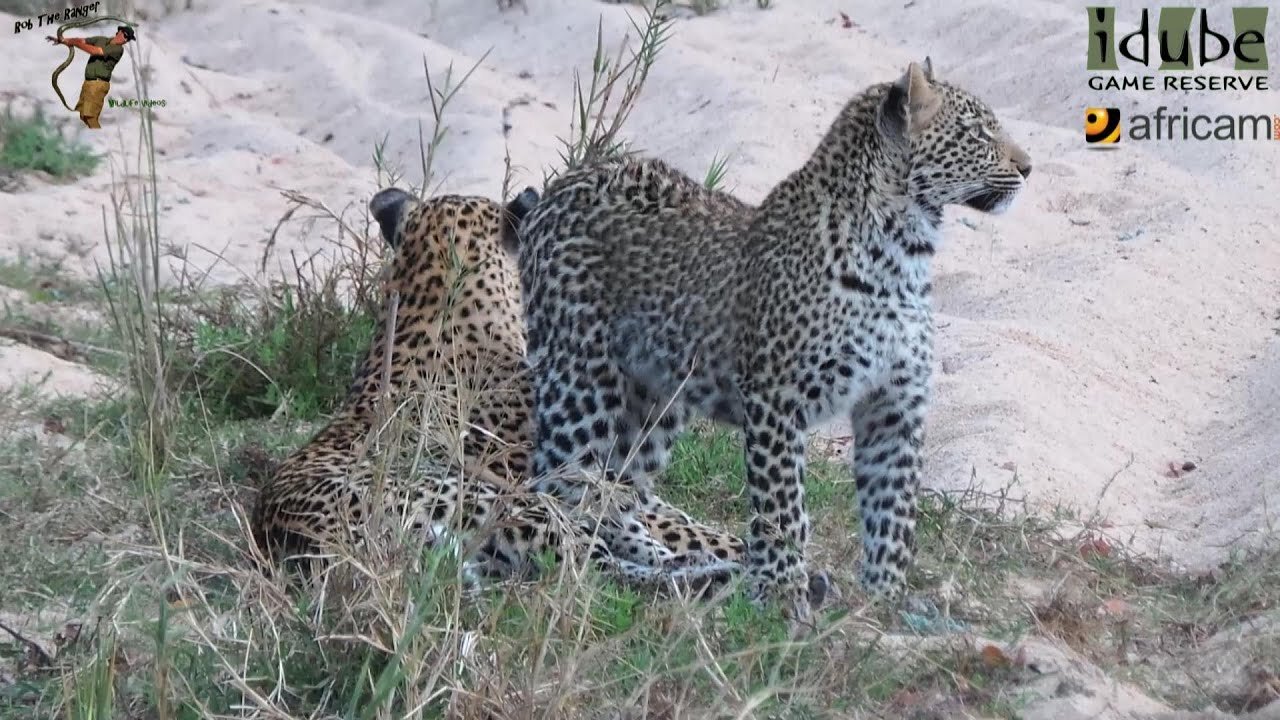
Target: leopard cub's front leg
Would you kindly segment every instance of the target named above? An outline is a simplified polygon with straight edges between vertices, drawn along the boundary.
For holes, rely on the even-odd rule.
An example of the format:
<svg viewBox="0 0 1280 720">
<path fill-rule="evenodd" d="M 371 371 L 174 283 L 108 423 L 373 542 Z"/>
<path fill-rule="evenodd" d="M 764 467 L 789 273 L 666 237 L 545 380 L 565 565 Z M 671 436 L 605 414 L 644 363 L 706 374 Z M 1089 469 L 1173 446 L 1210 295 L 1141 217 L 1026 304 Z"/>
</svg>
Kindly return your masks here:
<svg viewBox="0 0 1280 720">
<path fill-rule="evenodd" d="M 804 506 L 804 435 L 795 423 L 794 415 L 780 411 L 778 404 L 761 397 L 752 397 L 746 401 L 745 446 L 747 478 L 753 514 L 747 539 L 747 565 L 750 573 L 752 597 L 759 601 L 770 595 L 784 602 L 795 620 L 807 620 L 811 610 L 811 591 L 804 554 L 810 533 L 809 518 Z"/>
<path fill-rule="evenodd" d="M 923 462 L 924 418 L 928 395 L 928 364 L 917 364 L 895 370 L 889 384 L 873 393 L 854 408 L 852 418 L 855 443 L 852 456 L 860 512 L 863 561 L 860 578 L 863 588 L 873 599 L 893 599 L 905 588 L 907 571 L 911 564 L 914 552 L 918 494 Z"/>
</svg>

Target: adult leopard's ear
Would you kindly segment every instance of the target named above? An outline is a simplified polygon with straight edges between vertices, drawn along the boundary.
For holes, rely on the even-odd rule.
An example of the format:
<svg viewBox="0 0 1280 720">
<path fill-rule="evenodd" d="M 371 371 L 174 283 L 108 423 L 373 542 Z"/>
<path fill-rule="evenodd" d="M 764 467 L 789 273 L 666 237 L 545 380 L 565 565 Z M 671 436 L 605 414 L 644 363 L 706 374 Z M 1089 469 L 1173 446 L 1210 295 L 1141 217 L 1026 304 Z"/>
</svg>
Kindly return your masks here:
<svg viewBox="0 0 1280 720">
<path fill-rule="evenodd" d="M 926 58 L 925 66 L 912 61 L 902 77 L 891 85 L 881 108 L 881 119 L 886 131 L 899 138 L 917 132 L 927 126 L 932 120 L 941 106 L 941 97 L 932 84 L 931 77 L 932 72 L 931 61 Z"/>
<path fill-rule="evenodd" d="M 527 187 L 505 206 L 503 229 L 503 244 L 507 251 L 513 254 L 518 253 L 519 245 L 519 227 L 523 219 L 535 206 L 539 199 L 539 193 L 532 187 Z"/>
<path fill-rule="evenodd" d="M 372 197 L 369 203 L 369 209 L 374 218 L 379 224 L 384 241 L 393 248 L 397 246 L 399 239 L 396 234 L 402 217 L 408 203 L 413 196 L 407 192 L 393 187 L 381 190 Z"/>
</svg>

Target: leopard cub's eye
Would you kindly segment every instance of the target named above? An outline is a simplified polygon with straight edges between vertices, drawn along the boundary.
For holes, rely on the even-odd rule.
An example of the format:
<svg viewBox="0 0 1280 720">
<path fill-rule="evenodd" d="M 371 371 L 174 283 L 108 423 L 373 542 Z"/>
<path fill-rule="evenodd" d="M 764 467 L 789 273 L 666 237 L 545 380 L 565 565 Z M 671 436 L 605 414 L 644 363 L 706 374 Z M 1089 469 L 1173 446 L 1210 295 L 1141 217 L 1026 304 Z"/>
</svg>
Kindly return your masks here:
<svg viewBox="0 0 1280 720">
<path fill-rule="evenodd" d="M 977 121 L 970 124 L 970 131 L 979 139 L 985 141 L 990 141 L 994 139 L 994 135 L 985 123 Z"/>
</svg>

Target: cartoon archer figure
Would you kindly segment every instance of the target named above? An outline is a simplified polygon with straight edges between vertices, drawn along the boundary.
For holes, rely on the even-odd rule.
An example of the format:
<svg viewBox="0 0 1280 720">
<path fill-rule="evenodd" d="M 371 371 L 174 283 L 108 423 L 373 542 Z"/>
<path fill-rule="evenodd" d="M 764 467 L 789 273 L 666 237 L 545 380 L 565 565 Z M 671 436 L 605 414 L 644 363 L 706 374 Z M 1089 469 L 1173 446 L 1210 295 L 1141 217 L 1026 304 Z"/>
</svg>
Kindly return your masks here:
<svg viewBox="0 0 1280 720">
<path fill-rule="evenodd" d="M 112 72 L 123 56 L 125 44 L 136 39 L 134 29 L 128 25 L 120 25 L 113 37 L 97 36 L 85 38 L 62 37 L 62 32 L 67 26 L 60 28 L 57 37 L 47 36 L 48 40 L 56 45 L 68 46 L 68 57 L 53 74 L 53 87 L 65 106 L 77 112 L 86 126 L 93 129 L 100 129 L 99 117 L 109 91 Z M 77 104 L 74 108 L 68 107 L 57 83 L 57 77 L 73 60 L 75 47 L 90 55 L 85 71 L 85 77 Z M 95 18 L 94 22 L 109 18 Z"/>
</svg>

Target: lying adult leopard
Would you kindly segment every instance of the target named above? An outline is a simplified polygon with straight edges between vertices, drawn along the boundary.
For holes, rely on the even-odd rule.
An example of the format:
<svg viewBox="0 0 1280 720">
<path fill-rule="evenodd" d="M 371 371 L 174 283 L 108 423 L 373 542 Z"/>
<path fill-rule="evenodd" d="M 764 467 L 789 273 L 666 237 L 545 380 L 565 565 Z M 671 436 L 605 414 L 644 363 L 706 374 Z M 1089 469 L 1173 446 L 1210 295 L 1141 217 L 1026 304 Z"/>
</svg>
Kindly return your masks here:
<svg viewBox="0 0 1280 720">
<path fill-rule="evenodd" d="M 875 598 L 893 597 L 902 588 L 912 557 L 933 338 L 930 269 L 945 205 L 963 205 L 994 214 L 1007 209 L 1031 172 L 1030 157 L 1009 138 L 988 106 L 965 90 L 934 78 L 928 59 L 911 65 L 899 80 L 870 87 L 847 103 L 807 162 L 774 188 L 755 212 L 730 212 L 707 206 L 671 208 L 644 201 L 667 192 L 661 163 L 651 160 L 595 165 L 567 173 L 553 182 L 520 226 L 519 262 L 534 386 L 536 426 L 532 470 L 540 488 L 571 501 L 583 495 L 582 470 L 594 465 L 624 483 L 644 488 L 666 463 L 674 437 L 694 413 L 743 427 L 752 509 L 747 555 L 754 597 L 775 594 L 800 619 L 811 609 L 804 551 L 811 530 L 804 506 L 806 432 L 837 415 L 851 418 L 856 442 L 851 454 L 861 514 L 862 585 Z"/>
<path fill-rule="evenodd" d="M 324 428 L 280 463 L 260 493 L 252 521 L 255 541 L 264 555 L 273 559 L 331 551 L 337 544 L 365 542 L 377 511 L 423 541 L 461 540 L 466 547 L 468 567 L 482 577 L 510 577 L 532 568 L 531 560 L 548 554 L 559 560 L 571 549 L 622 581 L 649 583 L 678 579 L 719 579 L 736 570 L 745 547 L 739 538 L 704 526 L 652 493 L 644 494 L 598 528 L 593 518 L 566 523 L 524 483 L 532 428 L 532 393 L 526 373 L 518 275 L 511 255 L 513 225 L 538 199 L 530 188 L 505 207 L 486 198 L 449 195 L 422 201 L 394 187 L 375 194 L 369 207 L 393 253 L 382 277 L 384 304 L 377 332 L 343 405 Z M 391 411 L 423 401 L 419 414 L 407 413 L 414 433 L 406 443 L 386 431 Z"/>
</svg>

